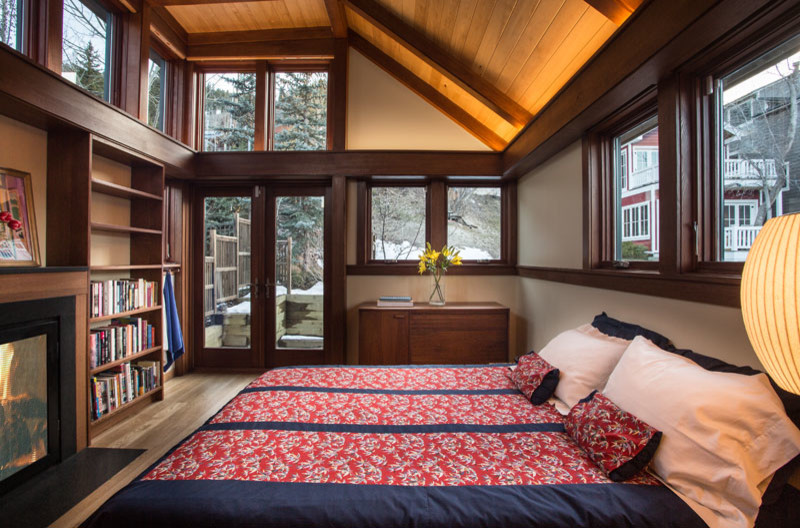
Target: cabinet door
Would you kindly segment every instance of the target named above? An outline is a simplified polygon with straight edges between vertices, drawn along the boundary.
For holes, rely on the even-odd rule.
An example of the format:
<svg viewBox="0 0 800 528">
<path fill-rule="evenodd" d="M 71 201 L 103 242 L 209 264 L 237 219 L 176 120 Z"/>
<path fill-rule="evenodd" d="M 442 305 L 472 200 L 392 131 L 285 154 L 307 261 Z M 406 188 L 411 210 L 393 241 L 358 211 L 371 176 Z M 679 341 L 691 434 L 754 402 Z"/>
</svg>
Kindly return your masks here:
<svg viewBox="0 0 800 528">
<path fill-rule="evenodd" d="M 361 310 L 359 322 L 359 364 L 385 365 L 404 364 L 409 364 L 409 353 L 408 312 L 400 310 Z"/>
<path fill-rule="evenodd" d="M 488 313 L 463 313 L 443 311 L 439 313 L 412 313 L 410 324 L 410 359 L 412 364 L 476 364 L 508 361 L 508 314 L 502 312 Z"/>
</svg>

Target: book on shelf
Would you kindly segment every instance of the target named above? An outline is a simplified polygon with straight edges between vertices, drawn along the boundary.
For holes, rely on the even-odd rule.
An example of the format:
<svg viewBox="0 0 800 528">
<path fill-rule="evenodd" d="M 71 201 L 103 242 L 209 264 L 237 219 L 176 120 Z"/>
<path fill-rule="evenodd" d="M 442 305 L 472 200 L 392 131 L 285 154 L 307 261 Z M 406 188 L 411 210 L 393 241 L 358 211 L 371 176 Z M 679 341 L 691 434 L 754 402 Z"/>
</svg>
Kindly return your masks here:
<svg viewBox="0 0 800 528">
<path fill-rule="evenodd" d="M 118 318 L 111 321 L 107 326 L 92 328 L 90 332 L 89 341 L 90 365 L 92 369 L 124 358 L 147 349 L 152 348 L 155 342 L 155 328 L 145 320 L 140 318 Z"/>
<path fill-rule="evenodd" d="M 135 361 L 124 363 L 92 377 L 90 381 L 90 392 L 92 403 L 92 419 L 96 420 L 158 387 L 161 385 L 161 363 L 157 361 Z"/>
<path fill-rule="evenodd" d="M 157 282 L 140 279 L 115 279 L 117 280 L 91 281 L 91 317 L 100 317 L 147 307 L 158 306 L 160 298 L 160 290 Z"/>
<path fill-rule="evenodd" d="M 411 296 L 380 296 L 377 302 L 377 306 L 384 307 L 413 307 L 413 302 Z"/>
</svg>

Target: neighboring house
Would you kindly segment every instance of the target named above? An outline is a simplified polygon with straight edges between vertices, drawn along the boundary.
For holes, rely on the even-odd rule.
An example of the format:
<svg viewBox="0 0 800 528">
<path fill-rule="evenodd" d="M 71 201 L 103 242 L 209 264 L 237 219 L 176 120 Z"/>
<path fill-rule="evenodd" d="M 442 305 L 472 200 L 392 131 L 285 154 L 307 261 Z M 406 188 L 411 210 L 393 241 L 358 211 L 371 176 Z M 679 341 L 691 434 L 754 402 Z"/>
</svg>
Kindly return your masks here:
<svg viewBox="0 0 800 528">
<path fill-rule="evenodd" d="M 772 185 L 777 181 L 779 163 L 784 162 L 787 180 L 766 218 L 800 210 L 800 191 L 796 177 L 791 172 L 791 167 L 800 167 L 800 139 L 794 142 L 788 155 L 782 160 L 770 155 L 769 141 L 763 138 L 755 140 L 745 134 L 786 132 L 789 127 L 789 91 L 784 80 L 778 80 L 724 106 L 725 133 L 722 168 L 723 184 L 723 204 L 721 224 L 725 261 L 743 261 L 761 227 L 756 221 L 759 205 L 764 202 L 763 179 Z M 620 147 L 621 204 L 620 225 L 622 243 L 629 242 L 643 247 L 648 254 L 657 257 L 659 249 L 658 129 L 654 129 Z M 765 119 L 769 121 L 770 131 L 766 130 Z"/>
</svg>

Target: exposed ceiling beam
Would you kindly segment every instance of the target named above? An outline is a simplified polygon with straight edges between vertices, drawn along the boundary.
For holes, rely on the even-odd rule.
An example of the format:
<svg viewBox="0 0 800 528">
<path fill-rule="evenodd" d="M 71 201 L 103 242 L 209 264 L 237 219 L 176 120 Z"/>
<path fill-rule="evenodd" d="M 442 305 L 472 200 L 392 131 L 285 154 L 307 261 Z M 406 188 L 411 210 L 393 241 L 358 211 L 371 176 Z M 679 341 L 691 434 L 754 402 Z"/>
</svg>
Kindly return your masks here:
<svg viewBox="0 0 800 528">
<path fill-rule="evenodd" d="M 585 0 L 586 3 L 605 16 L 612 22 L 619 26 L 639 7 L 643 0 Z"/>
<path fill-rule="evenodd" d="M 532 119 L 532 115 L 524 108 L 479 75 L 468 66 L 453 57 L 446 51 L 430 40 L 422 33 L 396 16 L 377 2 L 366 0 L 343 0 L 347 6 L 391 37 L 401 45 L 462 88 L 508 122 L 516 126 L 524 126 Z"/>
<path fill-rule="evenodd" d="M 346 38 L 348 33 L 348 25 L 345 10 L 341 0 L 325 0 L 325 4 L 328 16 L 331 22 L 331 27 L 335 38 Z"/>
<path fill-rule="evenodd" d="M 449 117 L 471 134 L 495 151 L 503 150 L 507 143 L 497 134 L 427 83 L 359 35 L 355 33 L 350 33 L 350 41 L 354 48 L 364 55 L 411 90 Z"/>
<path fill-rule="evenodd" d="M 187 51 L 187 60 L 198 61 L 241 59 L 253 60 L 266 59 L 276 60 L 291 59 L 329 59 L 334 57 L 334 39 L 303 39 L 301 40 L 284 40 L 257 42 L 239 42 L 189 45 Z"/>
<path fill-rule="evenodd" d="M 163 44 L 172 51 L 175 55 L 181 59 L 185 59 L 187 52 L 187 34 L 183 28 L 165 8 L 161 7 L 153 7 L 151 14 L 151 30 L 153 35 Z"/>
<path fill-rule="evenodd" d="M 203 33 L 188 33 L 188 45 L 213 44 L 224 44 L 238 42 L 259 42 L 289 40 L 330 39 L 334 37 L 330 27 L 324 27 L 295 28 L 215 32 Z"/>
<path fill-rule="evenodd" d="M 270 0 L 148 0 L 151 5 L 156 6 L 177 6 L 200 5 L 235 3 L 241 3 L 261 1 L 272 1 Z"/>
</svg>

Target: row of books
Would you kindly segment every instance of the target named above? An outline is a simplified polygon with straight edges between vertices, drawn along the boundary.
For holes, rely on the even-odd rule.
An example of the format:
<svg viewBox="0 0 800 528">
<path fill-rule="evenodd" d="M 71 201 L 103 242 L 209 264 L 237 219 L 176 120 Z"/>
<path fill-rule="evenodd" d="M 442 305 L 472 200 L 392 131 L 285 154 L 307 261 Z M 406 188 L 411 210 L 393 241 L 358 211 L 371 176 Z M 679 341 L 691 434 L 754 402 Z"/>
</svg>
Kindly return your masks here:
<svg viewBox="0 0 800 528">
<path fill-rule="evenodd" d="M 129 356 L 146 349 L 152 348 L 155 341 L 155 328 L 145 320 L 140 318 L 120 318 L 112 320 L 109 325 L 91 329 L 89 340 L 90 366 L 94 368 Z"/>
<path fill-rule="evenodd" d="M 411 296 L 380 296 L 377 302 L 377 306 L 382 307 L 413 307 L 413 302 Z"/>
<path fill-rule="evenodd" d="M 160 300 L 159 283 L 142 279 L 116 279 L 118 280 L 91 281 L 91 317 L 100 317 L 141 308 L 157 306 Z"/>
<path fill-rule="evenodd" d="M 132 401 L 137 397 L 141 396 L 161 385 L 161 363 L 157 361 L 143 361 L 127 362 L 92 377 L 90 384 L 92 403 L 92 419 L 95 420 L 114 411 L 122 405 Z"/>
</svg>

